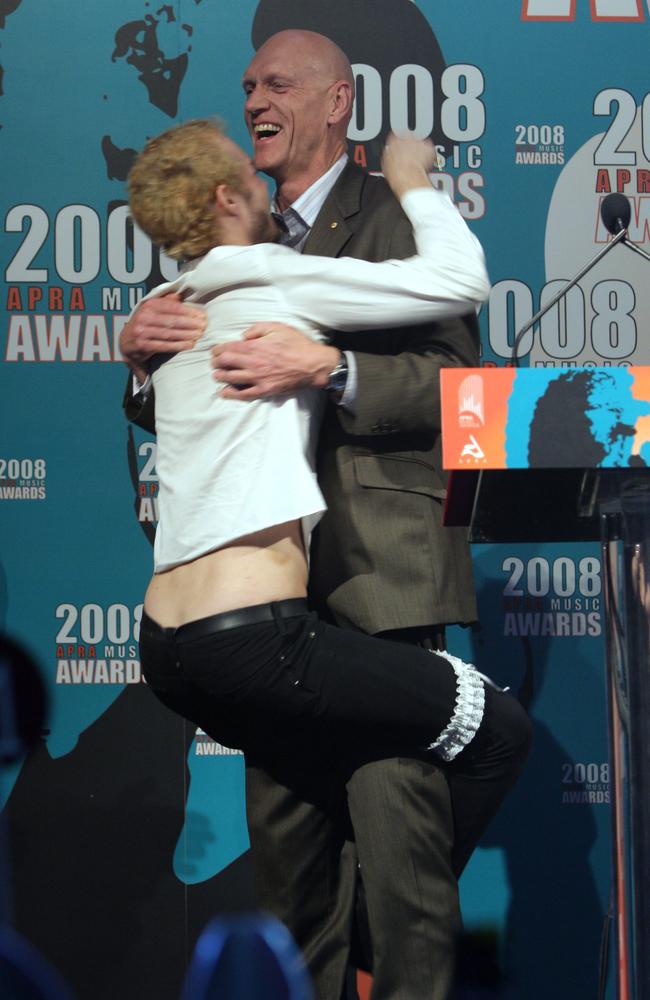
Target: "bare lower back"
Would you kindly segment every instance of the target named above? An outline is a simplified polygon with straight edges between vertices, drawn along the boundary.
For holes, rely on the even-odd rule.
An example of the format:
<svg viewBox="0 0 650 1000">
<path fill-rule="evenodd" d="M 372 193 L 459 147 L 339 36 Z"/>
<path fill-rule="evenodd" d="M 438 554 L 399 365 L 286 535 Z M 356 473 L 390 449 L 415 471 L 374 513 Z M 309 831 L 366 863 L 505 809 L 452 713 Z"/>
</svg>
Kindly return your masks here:
<svg viewBox="0 0 650 1000">
<path fill-rule="evenodd" d="M 304 552 L 300 523 L 295 521 L 272 527 L 237 540 L 231 544 L 192 561 L 153 576 L 145 596 L 145 609 L 148 615 L 163 627 L 176 627 L 187 622 L 237 608 L 307 595 L 307 563 Z"/>
</svg>

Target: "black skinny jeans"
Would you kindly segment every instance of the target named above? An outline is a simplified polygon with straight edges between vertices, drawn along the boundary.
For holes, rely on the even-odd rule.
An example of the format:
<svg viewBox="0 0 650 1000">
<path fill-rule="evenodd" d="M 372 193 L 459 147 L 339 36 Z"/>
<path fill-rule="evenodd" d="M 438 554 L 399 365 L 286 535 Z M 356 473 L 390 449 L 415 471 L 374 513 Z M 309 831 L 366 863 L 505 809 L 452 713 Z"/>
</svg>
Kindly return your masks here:
<svg viewBox="0 0 650 1000">
<path fill-rule="evenodd" d="M 209 632 L 209 618 L 174 629 L 162 628 L 144 613 L 141 625 L 140 650 L 142 670 L 149 687 L 165 705 L 195 723 L 220 743 L 240 749 L 258 761 L 311 754 L 318 744 L 350 769 L 375 758 L 410 755 L 418 757 L 445 730 L 454 710 L 457 689 L 455 672 L 447 659 L 427 650 L 348 631 L 323 623 L 300 602 L 291 602 L 291 617 L 275 616 L 272 621 Z M 459 874 L 497 808 L 521 770 L 530 745 L 532 728 L 524 710 L 512 696 L 486 684 L 483 721 L 471 743 L 446 767 L 454 817 L 454 868 Z"/>
</svg>

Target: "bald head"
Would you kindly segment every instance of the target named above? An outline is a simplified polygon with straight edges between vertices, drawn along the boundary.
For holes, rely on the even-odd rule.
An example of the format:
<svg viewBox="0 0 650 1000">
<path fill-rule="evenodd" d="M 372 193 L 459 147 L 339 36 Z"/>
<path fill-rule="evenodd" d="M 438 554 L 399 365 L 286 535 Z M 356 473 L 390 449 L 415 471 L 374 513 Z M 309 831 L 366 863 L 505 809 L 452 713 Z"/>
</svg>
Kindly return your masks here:
<svg viewBox="0 0 650 1000">
<path fill-rule="evenodd" d="M 306 70 L 323 79 L 332 83 L 340 79 L 347 81 L 352 88 L 354 87 L 354 76 L 348 58 L 341 48 L 324 35 L 312 31 L 297 29 L 289 29 L 277 33 L 269 38 L 258 50 L 258 55 L 269 53 L 282 56 L 290 52 L 302 63 Z"/>
<path fill-rule="evenodd" d="M 333 165 L 346 149 L 346 135 L 353 108 L 354 78 L 349 61 L 340 48 L 328 38 L 315 32 L 293 29 L 280 32 L 270 38 L 261 46 L 244 74 L 243 84 L 246 94 L 245 113 L 247 125 L 252 138 L 255 166 L 277 180 L 279 205 L 286 207 Z"/>
</svg>

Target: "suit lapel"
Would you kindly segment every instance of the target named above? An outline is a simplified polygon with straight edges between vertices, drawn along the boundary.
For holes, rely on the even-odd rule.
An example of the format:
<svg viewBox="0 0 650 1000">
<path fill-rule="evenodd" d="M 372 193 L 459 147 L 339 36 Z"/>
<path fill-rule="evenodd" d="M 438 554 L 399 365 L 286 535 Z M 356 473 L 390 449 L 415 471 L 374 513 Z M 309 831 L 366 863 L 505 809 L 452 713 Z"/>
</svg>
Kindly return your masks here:
<svg viewBox="0 0 650 1000">
<path fill-rule="evenodd" d="M 320 211 L 304 247 L 303 253 L 334 257 L 340 256 L 357 227 L 357 220 L 361 207 L 361 195 L 365 179 L 363 171 L 353 163 L 349 162 L 327 198 Z"/>
</svg>

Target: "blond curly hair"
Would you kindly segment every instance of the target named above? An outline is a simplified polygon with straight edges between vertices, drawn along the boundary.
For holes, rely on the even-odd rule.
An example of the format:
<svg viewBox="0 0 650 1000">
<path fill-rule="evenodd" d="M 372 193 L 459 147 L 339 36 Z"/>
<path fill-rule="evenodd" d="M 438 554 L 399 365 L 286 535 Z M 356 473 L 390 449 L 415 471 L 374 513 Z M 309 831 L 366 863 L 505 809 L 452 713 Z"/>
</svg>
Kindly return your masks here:
<svg viewBox="0 0 650 1000">
<path fill-rule="evenodd" d="M 214 200 L 215 188 L 224 183 L 236 191 L 242 191 L 241 165 L 229 155 L 223 144 L 224 130 L 219 120 L 197 119 L 174 127 L 149 141 L 136 159 L 128 177 L 129 202 L 132 215 L 140 228 L 173 259 L 190 259 L 204 254 L 218 242 L 218 221 L 216 217 Z"/>
</svg>

